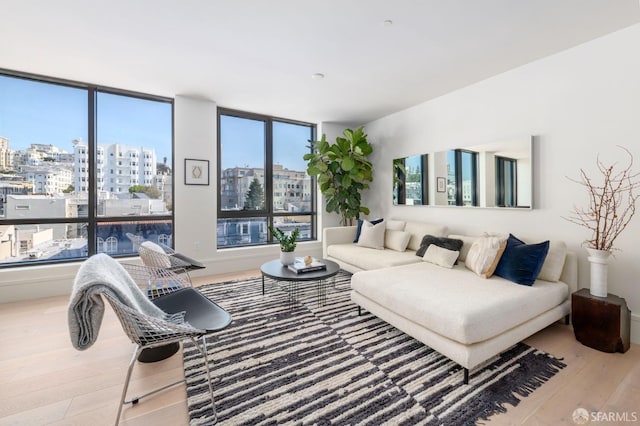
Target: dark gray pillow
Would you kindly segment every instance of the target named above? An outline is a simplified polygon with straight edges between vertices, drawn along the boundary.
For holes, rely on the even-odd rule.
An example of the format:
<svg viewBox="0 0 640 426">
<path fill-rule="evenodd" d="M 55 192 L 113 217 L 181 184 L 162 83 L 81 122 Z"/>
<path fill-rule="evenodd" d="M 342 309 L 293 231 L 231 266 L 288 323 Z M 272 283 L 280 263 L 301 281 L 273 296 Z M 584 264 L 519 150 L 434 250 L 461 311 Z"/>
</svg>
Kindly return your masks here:
<svg viewBox="0 0 640 426">
<path fill-rule="evenodd" d="M 423 257 L 429 245 L 434 244 L 439 247 L 454 251 L 460 251 L 463 244 L 463 240 L 440 237 L 436 237 L 428 234 L 423 237 L 421 244 L 419 248 L 416 252 L 416 256 Z"/>
</svg>

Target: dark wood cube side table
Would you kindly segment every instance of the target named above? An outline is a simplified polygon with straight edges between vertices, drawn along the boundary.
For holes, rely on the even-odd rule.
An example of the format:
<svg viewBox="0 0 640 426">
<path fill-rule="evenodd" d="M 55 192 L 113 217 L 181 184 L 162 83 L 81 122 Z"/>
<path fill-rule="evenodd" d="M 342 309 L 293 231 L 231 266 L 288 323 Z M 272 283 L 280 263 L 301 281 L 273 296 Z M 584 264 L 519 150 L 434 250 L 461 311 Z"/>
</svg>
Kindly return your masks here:
<svg viewBox="0 0 640 426">
<path fill-rule="evenodd" d="M 576 339 L 584 345 L 605 352 L 626 352 L 630 346 L 630 311 L 624 298 L 611 294 L 606 297 L 599 297 L 591 295 L 588 289 L 582 289 L 572 294 L 572 310 L 571 317 Z"/>
</svg>

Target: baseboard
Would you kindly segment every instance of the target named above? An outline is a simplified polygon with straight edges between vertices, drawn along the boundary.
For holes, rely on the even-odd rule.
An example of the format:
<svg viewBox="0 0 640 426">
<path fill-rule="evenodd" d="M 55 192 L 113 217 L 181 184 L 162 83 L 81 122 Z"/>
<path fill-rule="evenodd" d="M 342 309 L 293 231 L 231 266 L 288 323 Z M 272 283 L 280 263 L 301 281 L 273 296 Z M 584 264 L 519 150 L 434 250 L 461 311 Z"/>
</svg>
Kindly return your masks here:
<svg viewBox="0 0 640 426">
<path fill-rule="evenodd" d="M 7 269 L 0 271 L 0 302 L 11 302 L 57 296 L 65 294 L 70 294 L 74 278 L 80 263 L 73 262 L 59 265 L 37 266 L 33 266 Z"/>
<path fill-rule="evenodd" d="M 207 266 L 205 269 L 191 272 L 191 276 L 201 276 L 231 273 L 255 269 L 259 269 L 261 264 L 279 257 L 280 252 L 278 246 L 268 246 L 270 247 L 252 248 L 243 248 L 219 250 L 214 259 L 198 259 Z M 305 256 L 310 255 L 315 257 L 319 257 L 321 252 L 321 242 L 309 242 L 307 243 L 298 243 L 296 250 L 296 256 Z"/>
<path fill-rule="evenodd" d="M 0 270 L 0 303 L 13 302 L 65 295 L 70 295 L 74 279 L 81 262 L 60 264 L 27 266 L 18 268 L 8 268 Z M 197 259 L 206 265 L 205 269 L 191 272 L 191 276 L 201 276 L 239 272 L 254 269 L 259 269 L 260 265 L 279 256 L 279 246 L 267 246 L 220 250 L 216 253 L 215 258 L 207 259 Z M 315 256 L 320 256 L 322 243 L 315 241 L 298 244 L 296 253 L 302 256 L 310 255 Z M 129 263 L 139 263 L 139 258 L 127 258 L 118 260 Z"/>
</svg>

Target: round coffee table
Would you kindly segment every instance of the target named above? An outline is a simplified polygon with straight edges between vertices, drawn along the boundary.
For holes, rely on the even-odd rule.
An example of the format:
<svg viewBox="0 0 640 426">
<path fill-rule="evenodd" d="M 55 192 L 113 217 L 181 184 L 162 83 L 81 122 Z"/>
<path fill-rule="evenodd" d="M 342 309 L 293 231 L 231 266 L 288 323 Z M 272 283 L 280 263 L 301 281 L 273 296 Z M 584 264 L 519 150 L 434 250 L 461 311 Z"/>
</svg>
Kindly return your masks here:
<svg viewBox="0 0 640 426">
<path fill-rule="evenodd" d="M 288 284 L 287 288 L 290 306 L 293 306 L 298 300 L 298 283 L 317 282 L 317 300 L 319 305 L 326 303 L 327 280 L 335 276 L 341 267 L 335 262 L 323 258 L 319 260 L 326 265 L 326 269 L 316 271 L 301 273 L 297 273 L 290 270 L 278 260 L 268 261 L 261 266 L 262 280 L 262 294 L 265 295 L 265 277 L 278 281 L 282 281 Z"/>
</svg>

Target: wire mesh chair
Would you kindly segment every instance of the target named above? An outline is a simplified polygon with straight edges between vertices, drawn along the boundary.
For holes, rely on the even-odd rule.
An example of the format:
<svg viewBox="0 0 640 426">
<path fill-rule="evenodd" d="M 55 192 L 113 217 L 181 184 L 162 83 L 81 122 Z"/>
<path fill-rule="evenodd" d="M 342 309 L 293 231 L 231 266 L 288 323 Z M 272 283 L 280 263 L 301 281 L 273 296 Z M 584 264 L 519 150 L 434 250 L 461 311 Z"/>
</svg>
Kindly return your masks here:
<svg viewBox="0 0 640 426">
<path fill-rule="evenodd" d="M 135 345 L 128 369 L 115 424 L 119 424 L 122 409 L 125 404 L 137 404 L 141 399 L 187 381 L 185 379 L 157 388 L 143 395 L 126 400 L 126 396 L 134 365 L 143 350 L 180 342 L 185 339 L 190 339 L 199 350 L 203 358 L 213 412 L 213 423 L 217 423 L 217 414 L 213 392 L 206 339 L 207 335 L 227 327 L 232 320 L 229 313 L 186 283 L 179 275 L 163 270 L 165 281 L 159 285 L 164 286 L 168 283 L 180 283 L 184 285 L 171 290 L 156 294 L 153 302 L 161 309 L 170 314 L 184 312 L 184 323 L 175 323 L 150 316 L 123 304 L 111 293 L 103 293 L 103 297 L 109 302 L 121 323 L 124 332 Z M 137 283 L 142 285 L 148 292 L 150 283 L 156 285 L 154 268 L 135 265 L 123 264 L 125 269 Z"/>
<path fill-rule="evenodd" d="M 179 274 L 185 274 L 191 283 L 191 278 L 189 274 L 189 270 L 200 269 L 205 267 L 202 263 L 176 252 L 171 248 L 163 244 L 158 244 L 148 240 L 141 236 L 130 233 L 126 233 L 127 237 L 131 240 L 133 247 L 138 253 L 144 265 L 166 269 Z"/>
<path fill-rule="evenodd" d="M 146 292 L 147 297 L 152 300 L 164 295 L 172 293 L 182 288 L 192 287 L 192 283 L 183 275 L 179 275 L 172 271 L 161 267 L 143 265 L 127 264 L 123 263 L 122 265 L 143 292 Z"/>
</svg>

